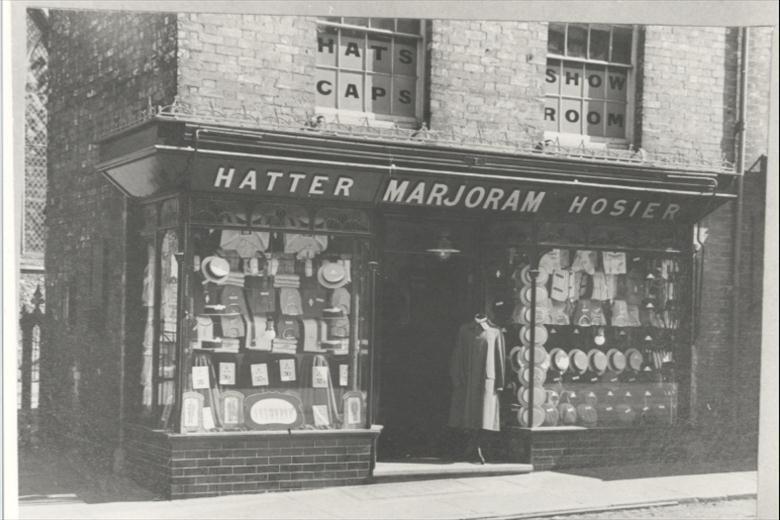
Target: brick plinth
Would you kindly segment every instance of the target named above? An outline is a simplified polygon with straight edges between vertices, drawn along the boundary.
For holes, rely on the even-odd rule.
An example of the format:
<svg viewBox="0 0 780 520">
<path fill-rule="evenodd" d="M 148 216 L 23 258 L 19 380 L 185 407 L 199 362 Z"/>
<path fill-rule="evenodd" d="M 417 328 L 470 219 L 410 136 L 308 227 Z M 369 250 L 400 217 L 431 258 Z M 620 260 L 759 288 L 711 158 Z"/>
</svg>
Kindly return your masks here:
<svg viewBox="0 0 780 520">
<path fill-rule="evenodd" d="M 373 447 L 380 430 L 355 430 L 272 432 L 244 432 L 197 435 L 182 435 L 153 430 L 131 425 L 127 430 L 127 470 L 129 475 L 140 484 L 151 488 L 170 499 L 302 489 L 330 486 L 359 484 L 370 478 L 372 470 Z"/>
</svg>

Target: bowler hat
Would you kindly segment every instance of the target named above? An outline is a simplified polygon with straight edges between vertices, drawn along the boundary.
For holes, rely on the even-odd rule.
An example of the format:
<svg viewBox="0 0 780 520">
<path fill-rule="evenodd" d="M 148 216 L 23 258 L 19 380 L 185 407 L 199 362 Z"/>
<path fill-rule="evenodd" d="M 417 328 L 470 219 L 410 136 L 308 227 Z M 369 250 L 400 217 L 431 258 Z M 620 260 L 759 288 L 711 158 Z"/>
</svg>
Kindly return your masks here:
<svg viewBox="0 0 780 520">
<path fill-rule="evenodd" d="M 574 349 L 569 352 L 570 367 L 577 373 L 582 374 L 586 372 L 588 368 L 588 358 L 587 354 L 583 351 L 579 349 Z"/>
<path fill-rule="evenodd" d="M 612 348 L 607 352 L 607 356 L 609 368 L 612 372 L 619 373 L 623 372 L 625 370 L 627 361 L 625 356 L 622 352 L 617 349 Z"/>
<path fill-rule="evenodd" d="M 591 349 L 588 354 L 588 362 L 590 370 L 596 374 L 600 375 L 605 373 L 608 367 L 608 359 L 606 355 L 600 350 L 596 349 Z"/>
</svg>

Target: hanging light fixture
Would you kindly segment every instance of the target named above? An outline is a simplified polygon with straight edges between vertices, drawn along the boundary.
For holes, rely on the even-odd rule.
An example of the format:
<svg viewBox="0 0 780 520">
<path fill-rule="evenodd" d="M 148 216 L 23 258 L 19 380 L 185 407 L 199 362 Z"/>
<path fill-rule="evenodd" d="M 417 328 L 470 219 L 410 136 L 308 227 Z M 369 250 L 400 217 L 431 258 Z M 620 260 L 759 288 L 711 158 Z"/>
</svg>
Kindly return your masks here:
<svg viewBox="0 0 780 520">
<path fill-rule="evenodd" d="M 450 237 L 449 232 L 443 231 L 438 238 L 435 247 L 426 249 L 426 251 L 434 254 L 442 261 L 446 261 L 454 254 L 460 253 L 461 251 L 455 247 Z"/>
</svg>

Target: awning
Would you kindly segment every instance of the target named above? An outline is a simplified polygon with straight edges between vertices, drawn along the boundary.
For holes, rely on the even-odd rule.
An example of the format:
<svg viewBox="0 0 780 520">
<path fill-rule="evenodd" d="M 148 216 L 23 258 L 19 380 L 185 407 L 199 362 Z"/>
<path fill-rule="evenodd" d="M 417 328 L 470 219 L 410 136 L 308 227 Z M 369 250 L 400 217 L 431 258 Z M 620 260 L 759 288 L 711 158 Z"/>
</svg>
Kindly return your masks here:
<svg viewBox="0 0 780 520">
<path fill-rule="evenodd" d="M 98 169 L 130 197 L 144 198 L 182 190 L 204 192 L 398 206 L 414 206 L 556 218 L 567 216 L 642 222 L 695 222 L 724 202 L 737 196 L 730 191 L 733 177 L 720 172 L 687 171 L 541 157 L 528 157 L 398 144 L 351 142 L 347 140 L 286 133 L 233 131 L 229 129 L 157 122 L 105 142 Z"/>
</svg>

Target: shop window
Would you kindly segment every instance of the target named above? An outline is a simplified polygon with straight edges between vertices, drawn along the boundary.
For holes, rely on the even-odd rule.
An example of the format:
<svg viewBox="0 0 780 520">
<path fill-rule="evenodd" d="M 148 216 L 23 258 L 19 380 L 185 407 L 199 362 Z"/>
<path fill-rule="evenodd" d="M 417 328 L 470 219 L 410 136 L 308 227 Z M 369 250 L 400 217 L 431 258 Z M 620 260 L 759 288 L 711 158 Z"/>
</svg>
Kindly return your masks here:
<svg viewBox="0 0 780 520">
<path fill-rule="evenodd" d="M 311 221 L 308 210 L 304 207 L 293 205 L 265 203 L 254 205 L 251 215 L 251 225 L 255 226 L 281 228 L 307 230 L 311 229 Z"/>
<path fill-rule="evenodd" d="M 159 266 L 160 301 L 159 310 L 159 320 L 157 350 L 154 356 L 154 372 L 156 379 L 153 389 L 156 393 L 156 399 L 155 403 L 159 412 L 159 425 L 163 428 L 170 428 L 175 395 L 176 349 L 178 329 L 178 293 L 179 275 L 178 254 L 179 244 L 178 235 L 173 229 L 163 233 L 160 245 Z"/>
<path fill-rule="evenodd" d="M 550 23 L 548 30 L 547 66 L 545 76 L 545 96 L 544 119 L 547 137 L 557 137 L 563 144 L 598 143 L 630 143 L 631 135 L 633 92 L 633 51 L 635 40 L 633 27 L 566 23 Z"/>
<path fill-rule="evenodd" d="M 368 215 L 364 211 L 349 209 L 336 209 L 328 208 L 317 211 L 314 223 L 315 230 L 320 231 L 341 231 L 368 232 L 370 229 L 370 223 Z"/>
<path fill-rule="evenodd" d="M 317 108 L 327 119 L 346 122 L 384 121 L 414 125 L 420 117 L 422 108 L 422 64 L 424 60 L 424 48 L 422 24 L 419 20 L 331 17 L 318 20 L 317 37 L 317 73 L 314 87 Z"/>
<path fill-rule="evenodd" d="M 571 248 L 547 248 L 540 257 L 538 277 L 534 280 L 530 267 L 536 254 L 530 247 L 509 248 L 516 254 L 490 254 L 484 264 L 487 294 L 487 309 L 496 323 L 506 330 L 507 365 L 511 381 L 508 408 L 512 411 L 507 420 L 508 425 L 537 428 L 566 426 L 592 428 L 618 428 L 673 424 L 677 421 L 679 385 L 683 381 L 689 346 L 684 325 L 687 321 L 689 270 L 680 254 L 623 250 Z"/>
<path fill-rule="evenodd" d="M 186 305 L 191 316 L 185 331 L 184 386 L 182 396 L 181 429 L 183 433 L 285 429 L 346 429 L 367 427 L 368 351 L 371 325 L 368 268 L 370 244 L 366 238 L 291 230 L 285 231 L 251 226 L 245 231 L 219 226 L 194 226 L 192 231 L 193 271 L 189 273 L 191 298 Z M 307 208 L 259 203 L 252 214 L 260 224 L 275 229 L 293 221 L 309 226 Z"/>
<path fill-rule="evenodd" d="M 139 380 L 141 388 L 141 415 L 147 417 L 152 413 L 153 403 L 153 356 L 155 332 L 154 328 L 155 320 L 154 304 L 155 300 L 156 280 L 155 275 L 157 271 L 156 266 L 156 246 L 153 235 L 146 238 L 144 250 L 145 256 L 141 296 L 141 305 L 144 317 L 143 334 L 141 342 L 141 371 Z M 153 207 L 152 204 L 146 207 Z"/>
<path fill-rule="evenodd" d="M 197 223 L 210 224 L 226 224 L 244 226 L 249 224 L 249 213 L 247 204 L 233 201 L 229 201 L 214 199 L 194 199 L 192 206 L 192 221 Z"/>
</svg>

